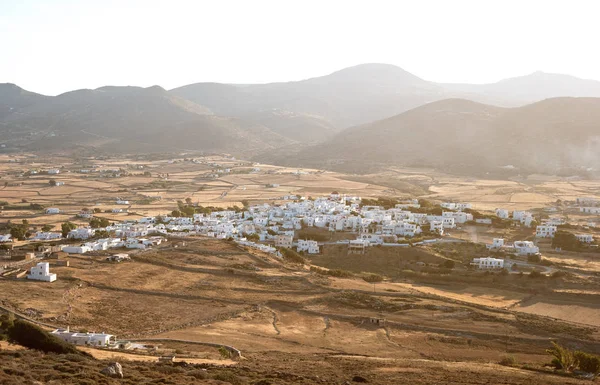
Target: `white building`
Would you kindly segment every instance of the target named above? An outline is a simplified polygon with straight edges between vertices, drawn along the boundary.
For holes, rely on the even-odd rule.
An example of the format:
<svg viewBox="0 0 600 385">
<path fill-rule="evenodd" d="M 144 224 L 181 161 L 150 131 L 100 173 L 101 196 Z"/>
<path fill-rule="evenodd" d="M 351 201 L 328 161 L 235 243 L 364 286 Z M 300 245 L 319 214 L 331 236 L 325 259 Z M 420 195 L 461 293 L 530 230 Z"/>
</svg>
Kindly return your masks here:
<svg viewBox="0 0 600 385">
<path fill-rule="evenodd" d="M 600 214 L 600 207 L 580 207 L 580 212 L 590 214 Z"/>
<path fill-rule="evenodd" d="M 63 340 L 72 344 L 78 345 L 101 346 L 108 346 L 114 344 L 116 341 L 116 337 L 112 335 L 103 333 L 80 333 L 72 332 L 68 329 L 56 329 L 50 333 Z"/>
<path fill-rule="evenodd" d="M 553 238 L 557 230 L 557 226 L 549 225 L 538 225 L 536 229 L 536 237 L 543 238 Z"/>
<path fill-rule="evenodd" d="M 430 231 L 442 235 L 444 234 L 444 225 L 442 221 L 435 221 L 435 220 L 430 222 Z"/>
<path fill-rule="evenodd" d="M 471 261 L 471 265 L 476 266 L 480 269 L 500 269 L 504 268 L 504 260 L 490 257 L 486 257 L 484 258 L 474 258 L 472 262 Z"/>
<path fill-rule="evenodd" d="M 62 251 L 71 254 L 83 254 L 87 252 L 92 251 L 92 248 L 88 246 L 83 245 L 81 246 L 69 246 L 63 247 Z"/>
<path fill-rule="evenodd" d="M 320 252 L 319 247 L 317 241 L 307 240 L 299 240 L 298 242 L 297 251 L 299 252 L 304 251 L 308 253 L 309 254 L 317 254 Z"/>
<path fill-rule="evenodd" d="M 12 242 L 12 236 L 9 234 L 2 234 L 4 235 L 0 235 L 0 243 Z"/>
<path fill-rule="evenodd" d="M 575 236 L 578 240 L 579 242 L 586 243 L 592 243 L 594 239 L 593 240 L 593 235 L 589 234 L 576 234 Z"/>
<path fill-rule="evenodd" d="M 534 242 L 528 241 L 515 241 L 513 244 L 516 254 L 522 256 L 535 255 L 539 253 L 539 247 L 535 246 Z"/>
<path fill-rule="evenodd" d="M 70 231 L 67 236 L 67 238 L 72 239 L 87 239 L 95 235 L 95 230 L 90 228 L 85 227 L 81 227 Z"/>
<path fill-rule="evenodd" d="M 119 198 L 119 199 L 116 200 L 116 204 L 121 205 L 128 205 L 130 204 L 128 200 L 123 200 Z"/>
<path fill-rule="evenodd" d="M 56 208 L 47 208 L 45 211 L 46 214 L 58 214 L 60 213 L 60 209 Z"/>
<path fill-rule="evenodd" d="M 49 262 L 40 262 L 35 266 L 31 268 L 27 278 L 33 280 L 37 280 L 47 282 L 52 282 L 56 281 L 57 277 L 55 273 L 50 273 L 49 266 Z"/>
<path fill-rule="evenodd" d="M 59 174 L 60 172 L 60 170 L 58 169 L 50 169 L 46 172 L 49 174 Z"/>
<path fill-rule="evenodd" d="M 488 249 L 499 249 L 503 247 L 504 245 L 504 239 L 502 238 L 494 238 L 492 244 L 490 245 L 486 245 Z"/>
<path fill-rule="evenodd" d="M 509 211 L 505 209 L 503 209 L 497 208 L 495 212 L 496 212 L 496 216 L 502 219 L 509 219 L 510 215 Z"/>
<path fill-rule="evenodd" d="M 37 232 L 34 237 L 35 240 L 50 240 L 61 239 L 62 237 L 62 233 L 58 232 Z"/>
</svg>

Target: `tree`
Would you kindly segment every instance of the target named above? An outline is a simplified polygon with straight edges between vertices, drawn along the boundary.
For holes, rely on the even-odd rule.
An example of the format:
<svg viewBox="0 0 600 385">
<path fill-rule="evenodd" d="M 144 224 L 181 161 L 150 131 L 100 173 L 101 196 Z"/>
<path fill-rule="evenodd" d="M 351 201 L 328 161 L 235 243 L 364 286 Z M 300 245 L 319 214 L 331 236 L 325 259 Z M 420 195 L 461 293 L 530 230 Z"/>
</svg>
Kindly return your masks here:
<svg viewBox="0 0 600 385">
<path fill-rule="evenodd" d="M 185 200 L 185 201 L 187 205 L 191 205 L 192 203 L 192 199 L 189 197 L 188 196 Z"/>
<path fill-rule="evenodd" d="M 25 226 L 21 225 L 12 225 L 10 229 L 10 233 L 12 237 L 13 238 L 22 241 L 26 239 L 27 228 Z"/>
<path fill-rule="evenodd" d="M 246 234 L 246 238 L 247 240 L 255 242 L 260 240 L 260 238 L 258 234 L 254 233 L 252 234 Z"/>
<path fill-rule="evenodd" d="M 445 268 L 449 269 L 453 269 L 455 266 L 455 261 L 451 260 L 446 260 L 443 265 Z"/>
<path fill-rule="evenodd" d="M 108 219 L 104 218 L 101 218 L 95 217 L 90 220 L 90 227 L 95 229 L 98 228 L 104 228 L 110 225 L 110 223 Z"/>
<path fill-rule="evenodd" d="M 49 182 L 50 186 L 55 186 L 57 185 L 57 181 L 53 179 L 50 179 Z"/>
<path fill-rule="evenodd" d="M 249 201 L 247 200 L 241 200 L 241 203 L 245 209 L 246 208 L 249 206 Z"/>
<path fill-rule="evenodd" d="M 101 213 L 102 211 L 102 209 L 98 208 L 94 208 L 94 213 Z"/>
<path fill-rule="evenodd" d="M 555 235 L 552 241 L 552 247 L 570 251 L 577 251 L 581 248 L 581 244 L 574 234 L 568 232 L 563 230 L 558 230 Z"/>
<path fill-rule="evenodd" d="M 52 230 L 55 227 L 52 225 L 47 225 L 49 224 L 42 226 L 41 230 L 44 232 L 48 232 Z"/>
<path fill-rule="evenodd" d="M 61 224 L 61 229 L 62 235 L 63 237 L 67 237 L 68 233 L 72 230 L 76 229 L 77 227 L 78 226 L 73 223 L 69 222 L 65 222 Z"/>
<path fill-rule="evenodd" d="M 177 210 L 173 210 L 171 214 L 172 217 L 181 217 L 182 215 L 181 211 Z"/>
</svg>

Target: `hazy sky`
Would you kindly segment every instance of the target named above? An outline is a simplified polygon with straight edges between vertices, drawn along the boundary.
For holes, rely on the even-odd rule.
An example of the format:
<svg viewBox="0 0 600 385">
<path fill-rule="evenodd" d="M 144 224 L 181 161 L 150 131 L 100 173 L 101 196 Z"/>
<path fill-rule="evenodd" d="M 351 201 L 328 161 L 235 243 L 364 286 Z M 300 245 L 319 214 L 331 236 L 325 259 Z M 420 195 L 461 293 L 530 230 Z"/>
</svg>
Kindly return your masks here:
<svg viewBox="0 0 600 385">
<path fill-rule="evenodd" d="M 484 83 L 541 70 L 600 80 L 599 22 L 600 1 L 500 0 L 337 1 L 333 0 L 161 0 L 0 0 L 0 82 L 11 82 L 29 90 L 52 95 L 79 88 L 94 88 L 105 85 L 160 85 L 168 89 L 193 82 L 208 81 L 250 83 L 296 80 L 323 75 L 342 68 L 362 63 L 377 62 L 397 65 L 418 76 L 431 81 Z"/>
</svg>

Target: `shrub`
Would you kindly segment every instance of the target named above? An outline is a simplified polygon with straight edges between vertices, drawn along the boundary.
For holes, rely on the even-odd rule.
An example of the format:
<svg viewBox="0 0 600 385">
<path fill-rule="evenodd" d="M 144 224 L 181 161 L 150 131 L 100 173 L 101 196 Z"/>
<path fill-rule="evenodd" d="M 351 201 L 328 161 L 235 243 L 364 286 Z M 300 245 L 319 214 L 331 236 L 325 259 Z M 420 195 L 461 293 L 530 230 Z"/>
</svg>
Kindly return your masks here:
<svg viewBox="0 0 600 385">
<path fill-rule="evenodd" d="M 580 370 L 590 373 L 599 374 L 600 372 L 600 357 L 595 355 L 590 354 L 580 351 L 576 351 L 574 354 L 578 362 L 578 366 Z"/>
<path fill-rule="evenodd" d="M 304 258 L 294 250 L 286 248 L 280 248 L 279 252 L 280 251 L 284 259 L 289 262 L 301 264 L 305 264 L 306 262 L 305 258 Z"/>
<path fill-rule="evenodd" d="M 537 279 L 538 278 L 542 278 L 546 276 L 536 270 L 534 270 L 529 274 L 529 278 Z"/>
<path fill-rule="evenodd" d="M 370 274 L 363 277 L 363 278 L 366 282 L 373 283 L 377 283 L 383 281 L 383 277 L 379 275 L 375 274 Z"/>
<path fill-rule="evenodd" d="M 539 255 L 529 255 L 527 258 L 528 262 L 533 263 L 537 263 L 541 262 L 541 256 Z"/>
<path fill-rule="evenodd" d="M 447 268 L 448 269 L 453 269 L 455 266 L 455 262 L 452 260 L 447 260 L 443 263 L 443 267 Z"/>
<path fill-rule="evenodd" d="M 230 359 L 231 357 L 231 353 L 228 349 L 223 346 L 221 346 L 218 350 L 222 358 L 226 359 Z"/>
<path fill-rule="evenodd" d="M 242 384 L 242 382 L 239 377 L 237 377 L 234 373 L 230 372 L 223 372 L 213 375 L 213 379 L 216 380 L 232 383 L 230 384 L 234 385 L 238 385 Z"/>
<path fill-rule="evenodd" d="M 552 343 L 553 347 L 551 349 L 547 349 L 546 352 L 554 356 L 552 364 L 555 368 L 563 370 L 569 372 L 573 370 L 577 367 L 578 362 L 574 352 L 567 348 L 560 345 L 553 341 Z"/>
<path fill-rule="evenodd" d="M 14 343 L 33 349 L 40 350 L 47 353 L 70 354 L 87 355 L 89 354 L 77 350 L 75 346 L 64 341 L 46 332 L 37 326 L 28 322 L 21 320 L 16 320 L 13 326 L 9 329 L 8 334 L 9 340 Z"/>
<path fill-rule="evenodd" d="M 518 365 L 518 363 L 515 357 L 511 355 L 506 355 L 508 356 L 504 356 L 500 361 L 499 364 L 505 366 L 513 367 Z"/>
</svg>

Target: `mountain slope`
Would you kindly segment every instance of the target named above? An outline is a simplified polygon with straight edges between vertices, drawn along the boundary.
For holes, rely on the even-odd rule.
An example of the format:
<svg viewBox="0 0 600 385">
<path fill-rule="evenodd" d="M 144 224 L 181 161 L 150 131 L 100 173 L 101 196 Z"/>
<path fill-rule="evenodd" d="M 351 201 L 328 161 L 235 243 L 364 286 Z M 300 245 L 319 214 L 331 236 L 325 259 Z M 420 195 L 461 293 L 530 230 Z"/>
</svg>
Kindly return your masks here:
<svg viewBox="0 0 600 385">
<path fill-rule="evenodd" d="M 25 108 L 40 102 L 41 102 L 49 97 L 27 91 L 11 83 L 0 83 L 0 121 L 12 114 L 18 114 L 22 108 Z"/>
<path fill-rule="evenodd" d="M 277 110 L 317 117 L 328 122 L 338 130 L 351 125 L 359 124 L 397 114 L 431 101 L 438 100 L 446 96 L 441 87 L 421 79 L 395 66 L 384 64 L 364 64 L 338 71 L 329 75 L 300 81 L 257 85 L 227 85 L 211 83 L 198 83 L 177 88 L 169 91 L 173 94 L 206 106 L 218 114 L 233 116 L 242 116 L 258 111 Z"/>
<path fill-rule="evenodd" d="M 215 152 L 253 153 L 289 144 L 289 140 L 258 124 L 245 122 L 238 119 L 213 116 L 208 108 L 170 94 L 158 86 L 148 88 L 130 87 L 104 87 L 94 90 L 79 90 L 48 98 L 21 109 L 19 114 L 11 114 L 3 119 L 5 130 L 15 138 L 26 138 L 26 144 L 22 139 L 21 144 L 33 149 L 57 149 L 61 146 L 92 145 L 104 150 L 134 151 L 143 150 L 195 150 Z"/>
<path fill-rule="evenodd" d="M 486 97 L 490 100 L 496 100 L 501 104 L 516 106 L 534 102 L 550 98 L 563 97 L 600 97 L 600 82 L 598 81 L 583 79 L 568 75 L 547 73 L 538 71 L 537 72 L 524 76 L 506 79 L 500 81 L 496 83 L 479 85 L 461 84 L 439 84 L 450 91 L 465 93 L 482 97 Z"/>
<path fill-rule="evenodd" d="M 431 103 L 396 116 L 369 124 L 349 128 L 322 144 L 310 147 L 293 156 L 287 155 L 287 159 L 270 159 L 275 161 L 322 167 L 331 167 L 352 171 L 362 171 L 374 167 L 384 167 L 398 165 L 424 166 L 474 172 L 491 170 L 507 165 L 512 165 L 522 170 L 551 173 L 564 169 L 583 167 L 600 168 L 600 98 L 554 98 L 517 108 L 501 108 L 458 99 L 452 99 Z"/>
</svg>

